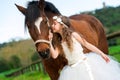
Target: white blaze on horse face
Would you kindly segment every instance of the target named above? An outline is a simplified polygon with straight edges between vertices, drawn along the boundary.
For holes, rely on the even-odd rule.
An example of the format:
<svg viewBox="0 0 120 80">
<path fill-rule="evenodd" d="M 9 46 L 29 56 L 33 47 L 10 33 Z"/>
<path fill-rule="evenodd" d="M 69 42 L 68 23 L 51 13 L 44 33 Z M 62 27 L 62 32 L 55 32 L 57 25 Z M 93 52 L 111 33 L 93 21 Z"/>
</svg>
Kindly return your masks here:
<svg viewBox="0 0 120 80">
<path fill-rule="evenodd" d="M 40 34 L 41 34 L 40 25 L 43 19 L 41 18 L 43 17 L 39 17 L 35 22 L 35 26 L 36 26 Z"/>
</svg>

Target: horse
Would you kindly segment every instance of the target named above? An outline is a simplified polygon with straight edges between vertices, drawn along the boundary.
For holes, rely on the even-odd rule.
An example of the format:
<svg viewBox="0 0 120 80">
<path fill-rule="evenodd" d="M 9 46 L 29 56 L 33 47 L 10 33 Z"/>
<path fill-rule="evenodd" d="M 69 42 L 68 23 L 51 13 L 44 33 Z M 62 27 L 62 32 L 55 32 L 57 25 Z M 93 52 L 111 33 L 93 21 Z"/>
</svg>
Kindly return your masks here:
<svg viewBox="0 0 120 80">
<path fill-rule="evenodd" d="M 59 74 L 60 74 L 60 70 L 67 64 L 67 60 L 66 59 L 63 55 L 59 55 L 57 59 L 53 59 L 50 55 L 49 46 L 49 41 L 48 34 L 49 36 L 49 31 L 51 28 L 50 26 L 52 25 L 53 21 L 52 17 L 56 15 L 58 16 L 61 15 L 61 14 L 57 8 L 51 3 L 47 1 L 41 0 L 39 1 L 33 1 L 29 2 L 27 8 L 25 8 L 19 5 L 15 4 L 18 9 L 25 17 L 25 27 L 27 27 L 30 35 L 35 44 L 37 52 L 38 52 L 41 57 L 42 61 L 43 64 L 45 69 L 49 76 L 50 76 L 51 80 L 58 80 Z M 94 16 L 85 14 L 77 14 L 75 15 L 69 16 L 69 22 L 71 26 L 71 29 L 77 32 L 78 33 L 83 35 L 85 39 L 97 47 L 105 53 L 107 54 L 108 52 L 108 48 L 106 36 L 104 31 L 102 23 L 96 18 Z M 54 46 L 58 46 L 60 49 L 61 50 L 60 53 L 64 53 L 62 49 L 58 38 L 59 36 L 59 34 L 53 34 L 53 38 L 52 43 Z M 84 51 L 84 53 L 89 53 L 90 51 L 83 47 Z M 102 39 L 101 37 L 102 35 Z"/>
</svg>

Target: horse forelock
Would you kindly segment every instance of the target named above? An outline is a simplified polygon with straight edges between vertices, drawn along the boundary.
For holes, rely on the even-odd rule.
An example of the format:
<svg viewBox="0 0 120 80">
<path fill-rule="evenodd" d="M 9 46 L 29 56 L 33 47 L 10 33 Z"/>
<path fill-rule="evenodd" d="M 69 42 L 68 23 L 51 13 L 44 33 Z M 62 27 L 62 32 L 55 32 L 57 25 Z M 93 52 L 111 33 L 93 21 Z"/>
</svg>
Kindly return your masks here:
<svg viewBox="0 0 120 80">
<path fill-rule="evenodd" d="M 33 2 L 29 2 L 27 6 L 26 16 L 27 22 L 28 20 L 31 24 L 33 22 L 34 24 L 35 20 L 37 20 L 37 19 L 40 15 L 40 10 L 38 6 L 38 1 L 31 1 Z"/>
<path fill-rule="evenodd" d="M 26 20 L 24 21 L 29 21 L 30 23 L 34 23 L 40 16 L 40 10 L 39 6 L 38 1 L 30 1 L 32 2 L 28 2 L 26 14 L 26 18 L 25 16 Z M 46 12 L 50 12 L 54 14 L 60 14 L 60 12 L 58 10 L 52 3 L 45 1 L 45 6 L 44 11 Z M 47 16 L 47 15 L 46 14 L 46 16 Z M 25 23 L 26 25 L 26 22 Z"/>
</svg>

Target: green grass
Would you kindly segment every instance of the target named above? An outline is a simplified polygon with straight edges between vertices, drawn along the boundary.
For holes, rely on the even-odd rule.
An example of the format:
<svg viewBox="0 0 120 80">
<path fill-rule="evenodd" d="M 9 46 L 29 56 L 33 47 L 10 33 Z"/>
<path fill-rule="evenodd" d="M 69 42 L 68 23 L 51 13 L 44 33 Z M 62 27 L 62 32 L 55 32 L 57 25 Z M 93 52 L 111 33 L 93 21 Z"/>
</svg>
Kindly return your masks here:
<svg viewBox="0 0 120 80">
<path fill-rule="evenodd" d="M 5 75 L 7 72 L 0 74 L 0 80 L 50 80 L 50 79 L 46 73 L 46 75 L 42 73 L 37 71 L 32 71 L 34 72 L 29 72 L 19 76 L 11 77 L 9 78 L 5 77 Z"/>
<path fill-rule="evenodd" d="M 0 73 L 0 80 L 50 80 L 49 76 L 44 74 L 42 73 L 44 72 L 32 71 L 34 72 L 29 72 L 19 76 L 11 77 L 9 78 L 5 77 L 5 74 L 8 74 L 17 70 L 12 70 L 2 73 Z M 112 57 L 113 55 L 120 63 L 120 45 L 116 45 L 118 46 L 113 46 L 109 47 L 109 53 Z"/>
<path fill-rule="evenodd" d="M 120 45 L 116 45 L 118 46 L 113 46 L 109 47 L 109 54 L 114 57 L 120 62 Z"/>
<path fill-rule="evenodd" d="M 118 46 L 113 46 L 109 47 L 109 53 L 111 54 L 120 53 L 120 45 L 116 45 Z"/>
<path fill-rule="evenodd" d="M 9 74 L 16 71 L 17 70 L 19 69 L 14 69 L 12 70 L 6 71 L 2 73 L 0 73 L 0 80 L 3 80 L 1 79 L 6 77 L 4 76 L 7 74 Z"/>
</svg>

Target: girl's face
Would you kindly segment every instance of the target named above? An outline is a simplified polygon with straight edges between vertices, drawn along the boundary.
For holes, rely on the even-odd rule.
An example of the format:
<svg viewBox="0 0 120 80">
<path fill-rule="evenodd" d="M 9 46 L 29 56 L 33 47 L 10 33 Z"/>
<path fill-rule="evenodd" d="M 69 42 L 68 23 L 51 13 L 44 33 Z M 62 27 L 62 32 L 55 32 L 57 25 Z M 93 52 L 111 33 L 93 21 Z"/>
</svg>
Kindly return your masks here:
<svg viewBox="0 0 120 80">
<path fill-rule="evenodd" d="M 52 25 L 52 28 L 53 32 L 60 32 L 62 27 L 62 26 L 59 22 L 55 21 L 54 21 Z"/>
</svg>

